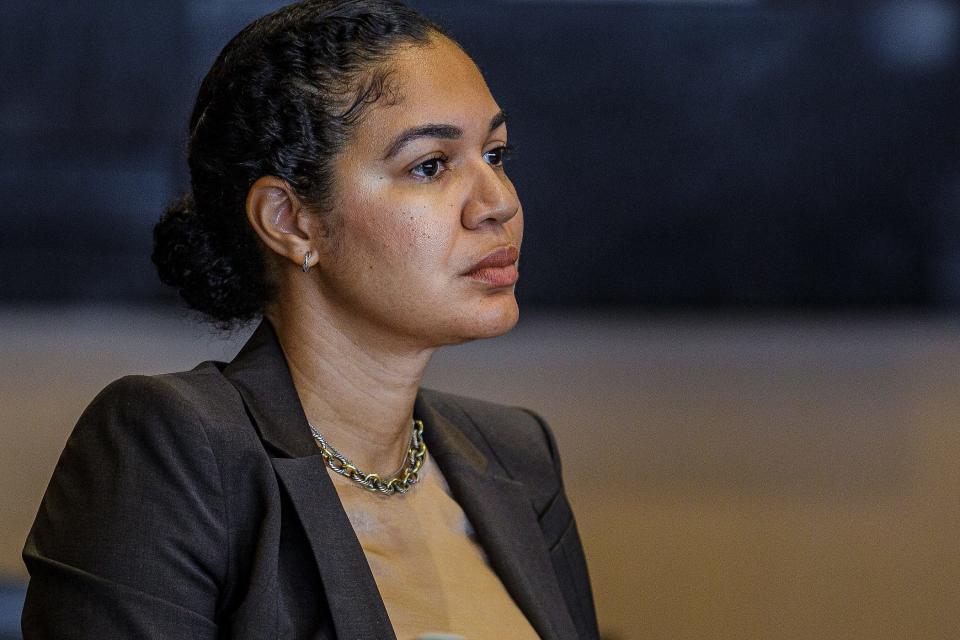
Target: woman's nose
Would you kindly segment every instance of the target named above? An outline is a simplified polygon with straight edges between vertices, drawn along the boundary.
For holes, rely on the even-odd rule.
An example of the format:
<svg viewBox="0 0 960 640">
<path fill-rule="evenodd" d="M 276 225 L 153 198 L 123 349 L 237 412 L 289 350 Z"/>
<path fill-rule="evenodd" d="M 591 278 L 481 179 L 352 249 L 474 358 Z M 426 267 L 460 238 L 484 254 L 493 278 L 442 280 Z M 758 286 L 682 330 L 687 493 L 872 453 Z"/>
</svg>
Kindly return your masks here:
<svg viewBox="0 0 960 640">
<path fill-rule="evenodd" d="M 515 190 L 510 182 L 501 169 L 488 164 L 484 163 L 477 170 L 470 193 L 462 211 L 462 223 L 464 227 L 471 229 L 477 228 L 488 222 L 503 224 L 515 216 L 520 209 L 520 203 Z"/>
</svg>

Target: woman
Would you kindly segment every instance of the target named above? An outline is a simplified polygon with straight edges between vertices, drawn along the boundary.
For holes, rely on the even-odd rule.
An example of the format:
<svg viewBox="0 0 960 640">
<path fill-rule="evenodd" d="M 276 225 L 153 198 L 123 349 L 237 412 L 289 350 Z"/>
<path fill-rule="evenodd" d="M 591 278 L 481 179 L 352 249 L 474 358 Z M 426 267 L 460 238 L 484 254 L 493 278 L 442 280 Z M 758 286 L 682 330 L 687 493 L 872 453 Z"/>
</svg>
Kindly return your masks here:
<svg viewBox="0 0 960 640">
<path fill-rule="evenodd" d="M 225 47 L 201 87 L 190 125 L 191 193 L 174 205 L 156 227 L 154 261 L 164 282 L 178 287 L 186 302 L 223 325 L 263 316 L 251 339 L 231 363 L 205 363 L 186 373 L 121 379 L 101 393 L 82 416 L 62 455 L 23 553 L 32 577 L 23 616 L 25 638 L 413 638 L 441 632 L 471 638 L 597 638 L 596 622 L 582 549 L 560 479 L 559 460 L 548 428 L 530 412 L 420 389 L 421 376 L 436 347 L 505 333 L 518 319 L 514 288 L 523 227 L 521 206 L 502 165 L 508 142 L 505 118 L 469 56 L 428 20 L 392 0 L 316 0 L 286 7 L 249 25 Z"/>
</svg>

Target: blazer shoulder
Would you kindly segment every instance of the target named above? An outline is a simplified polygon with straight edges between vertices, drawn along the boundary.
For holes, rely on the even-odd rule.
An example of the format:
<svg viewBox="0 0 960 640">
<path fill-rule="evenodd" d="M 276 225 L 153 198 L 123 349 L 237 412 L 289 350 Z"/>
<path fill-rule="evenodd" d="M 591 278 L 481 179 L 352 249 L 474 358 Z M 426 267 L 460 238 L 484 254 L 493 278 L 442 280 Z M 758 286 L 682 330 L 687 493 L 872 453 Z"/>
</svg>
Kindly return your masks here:
<svg viewBox="0 0 960 640">
<path fill-rule="evenodd" d="M 173 426 L 196 422 L 199 415 L 189 393 L 184 392 L 190 387 L 176 378 L 177 374 L 157 375 L 128 375 L 112 382 L 99 392 L 85 410 L 77 425 L 76 430 L 82 431 L 92 428 L 127 427 L 137 424 L 153 425 L 163 423 Z"/>
<path fill-rule="evenodd" d="M 121 461 L 143 455 L 155 464 L 186 465 L 192 462 L 203 468 L 219 465 L 215 431 L 219 415 L 236 415 L 243 405 L 231 397 L 229 386 L 213 363 L 203 363 L 191 371 L 154 375 L 130 375 L 111 382 L 87 406 L 70 435 L 61 457 L 61 466 L 76 457 L 109 458 L 122 455 Z M 121 468 L 126 471 L 130 466 L 124 463 Z M 219 471 L 211 476 L 219 478 Z"/>
<path fill-rule="evenodd" d="M 234 388 L 221 373 L 222 364 L 215 362 L 203 362 L 192 370 L 154 375 L 128 375 L 110 383 L 94 398 L 85 413 L 104 411 L 130 413 L 161 419 L 172 417 L 205 423 L 217 423 L 216 418 L 222 414 L 235 415 L 243 407 Z"/>
<path fill-rule="evenodd" d="M 475 431 L 474 442 L 497 461 L 511 478 L 528 484 L 532 482 L 541 484 L 547 479 L 558 485 L 562 484 L 560 457 L 552 431 L 546 421 L 533 411 L 522 407 L 505 405 L 434 390 L 424 389 L 422 393 L 425 400 L 450 421 L 469 431 Z"/>
<path fill-rule="evenodd" d="M 121 611 L 121 602 L 133 617 L 122 622 L 133 626 L 154 618 L 133 616 L 134 611 L 156 612 L 158 628 L 176 629 L 163 637 L 203 637 L 213 626 L 220 589 L 227 581 L 229 538 L 226 495 L 220 464 L 205 425 L 208 421 L 197 397 L 200 386 L 189 381 L 200 373 L 151 376 L 127 376 L 111 383 L 98 394 L 83 413 L 63 449 L 24 548 L 23 556 L 31 577 L 24 614 L 24 629 L 69 629 L 72 608 Z M 108 616 L 94 628 L 103 629 L 121 622 Z M 140 637 L 159 637 L 131 631 L 124 635 Z M 120 637 L 104 632 L 101 636 L 91 631 L 89 637 Z"/>
<path fill-rule="evenodd" d="M 86 455 L 101 456 L 114 450 L 149 454 L 155 463 L 163 460 L 172 465 L 203 458 L 218 468 L 217 477 L 233 468 L 231 459 L 248 450 L 259 452 L 262 446 L 254 430 L 242 428 L 249 424 L 243 403 L 235 389 L 221 373 L 216 363 L 204 363 L 189 371 L 152 375 L 132 375 L 123 377 L 109 384 L 95 397 L 82 414 L 68 440 L 62 458 L 68 459 L 82 449 Z"/>
<path fill-rule="evenodd" d="M 150 375 L 142 374 L 127 375 L 111 382 L 98 393 L 91 404 L 120 401 L 135 401 L 139 399 L 146 401 L 175 404 L 178 397 L 185 402 L 195 398 L 205 390 L 209 388 L 214 376 L 222 377 L 220 370 L 221 363 L 205 362 L 191 370 Z"/>
</svg>

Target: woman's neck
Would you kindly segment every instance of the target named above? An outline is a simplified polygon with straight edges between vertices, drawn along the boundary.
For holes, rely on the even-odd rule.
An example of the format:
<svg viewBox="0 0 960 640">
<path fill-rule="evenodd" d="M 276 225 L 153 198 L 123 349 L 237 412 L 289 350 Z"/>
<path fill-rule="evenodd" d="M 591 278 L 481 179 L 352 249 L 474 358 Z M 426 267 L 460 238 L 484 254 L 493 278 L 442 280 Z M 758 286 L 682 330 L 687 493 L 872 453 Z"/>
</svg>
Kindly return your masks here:
<svg viewBox="0 0 960 640">
<path fill-rule="evenodd" d="M 390 474 L 398 467 L 410 438 L 410 419 L 422 376 L 434 349 L 403 348 L 395 342 L 388 344 L 382 336 L 372 337 L 356 330 L 355 326 L 314 310 L 300 309 L 284 313 L 285 304 L 268 312 L 267 316 L 275 328 L 306 416 L 327 441 L 366 473 Z"/>
</svg>

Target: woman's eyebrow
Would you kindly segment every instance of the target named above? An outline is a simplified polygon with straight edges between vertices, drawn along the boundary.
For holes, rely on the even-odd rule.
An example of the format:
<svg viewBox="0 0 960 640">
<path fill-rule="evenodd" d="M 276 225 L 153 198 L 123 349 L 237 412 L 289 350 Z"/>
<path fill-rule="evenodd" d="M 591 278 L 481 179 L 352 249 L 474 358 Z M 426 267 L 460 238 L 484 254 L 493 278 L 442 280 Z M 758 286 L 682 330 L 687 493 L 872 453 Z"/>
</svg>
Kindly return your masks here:
<svg viewBox="0 0 960 640">
<path fill-rule="evenodd" d="M 427 124 L 407 129 L 396 137 L 389 147 L 383 159 L 388 160 L 400 152 L 403 147 L 414 140 L 424 138 L 455 139 L 459 139 L 463 134 L 463 130 L 453 125 L 443 124 Z"/>
<path fill-rule="evenodd" d="M 492 132 L 500 126 L 506 123 L 507 119 L 506 113 L 502 109 L 491 119 L 489 127 L 489 131 Z"/>
<path fill-rule="evenodd" d="M 398 154 L 404 146 L 415 140 L 423 138 L 458 139 L 463 136 L 463 130 L 456 126 L 448 124 L 435 124 L 431 123 L 410 128 L 402 132 L 392 141 L 385 154 L 383 160 L 388 160 Z M 501 110 L 490 120 L 489 131 L 493 131 L 506 122 L 506 113 Z"/>
</svg>

